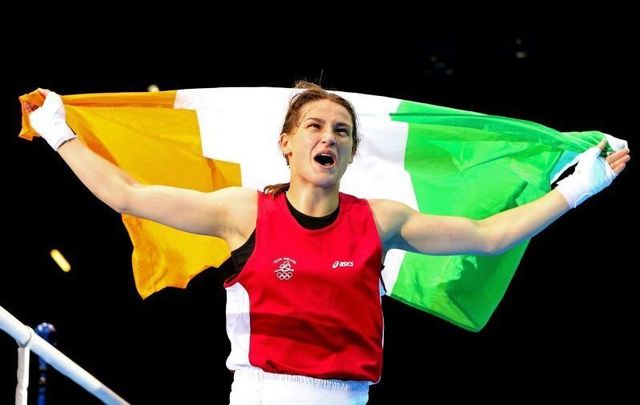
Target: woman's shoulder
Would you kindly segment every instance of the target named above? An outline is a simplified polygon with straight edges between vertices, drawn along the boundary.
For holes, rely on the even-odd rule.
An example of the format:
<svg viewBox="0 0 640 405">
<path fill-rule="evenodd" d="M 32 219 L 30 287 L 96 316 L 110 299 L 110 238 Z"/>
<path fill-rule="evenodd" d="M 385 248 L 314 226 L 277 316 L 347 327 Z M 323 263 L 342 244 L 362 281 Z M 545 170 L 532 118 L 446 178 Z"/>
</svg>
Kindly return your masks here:
<svg viewBox="0 0 640 405">
<path fill-rule="evenodd" d="M 226 187 L 215 191 L 215 193 L 221 196 L 237 198 L 245 200 L 257 200 L 258 196 L 261 192 L 256 190 L 244 187 L 238 186 L 232 186 L 230 187 Z"/>
<path fill-rule="evenodd" d="M 230 187 L 227 187 L 211 192 L 212 197 L 234 211 L 242 211 L 255 208 L 258 202 L 259 192 L 256 190 L 238 186 L 234 186 Z"/>
<path fill-rule="evenodd" d="M 397 201 L 386 199 L 368 199 L 367 201 L 375 217 L 378 222 L 385 223 L 389 226 L 391 226 L 401 219 L 406 217 L 413 210 L 407 205 Z"/>
</svg>

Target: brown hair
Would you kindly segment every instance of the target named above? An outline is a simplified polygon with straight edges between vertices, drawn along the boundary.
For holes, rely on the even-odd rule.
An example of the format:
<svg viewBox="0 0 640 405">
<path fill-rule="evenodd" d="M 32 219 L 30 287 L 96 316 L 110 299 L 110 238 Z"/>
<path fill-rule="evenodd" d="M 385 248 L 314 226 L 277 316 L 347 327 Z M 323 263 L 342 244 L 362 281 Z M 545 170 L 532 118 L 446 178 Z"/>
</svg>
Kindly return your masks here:
<svg viewBox="0 0 640 405">
<path fill-rule="evenodd" d="M 353 141 L 352 150 L 352 154 L 355 155 L 360 141 L 360 137 L 357 128 L 357 119 L 354 107 L 349 101 L 338 95 L 328 91 L 316 84 L 304 81 L 300 81 L 296 83 L 295 88 L 305 89 L 291 98 L 282 128 L 280 133 L 292 133 L 300 125 L 301 113 L 302 108 L 308 103 L 320 100 L 329 100 L 344 107 L 350 115 L 353 123 L 352 137 Z M 273 185 L 267 185 L 263 190 L 265 194 L 274 196 L 289 189 L 291 183 L 280 183 Z M 284 156 L 287 161 L 287 165 L 289 165 L 288 158 Z"/>
</svg>

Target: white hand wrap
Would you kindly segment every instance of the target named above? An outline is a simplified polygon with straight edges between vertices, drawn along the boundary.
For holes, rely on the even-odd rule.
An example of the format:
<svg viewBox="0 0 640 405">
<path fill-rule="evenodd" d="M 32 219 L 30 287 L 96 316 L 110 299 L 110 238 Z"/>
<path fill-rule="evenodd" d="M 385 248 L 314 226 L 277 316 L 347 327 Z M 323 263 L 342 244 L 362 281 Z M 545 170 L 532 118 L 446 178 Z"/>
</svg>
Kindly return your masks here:
<svg viewBox="0 0 640 405">
<path fill-rule="evenodd" d="M 57 93 L 49 92 L 42 106 L 29 115 L 29 119 L 32 127 L 40 136 L 46 140 L 53 149 L 57 151 L 60 146 L 66 141 L 70 139 L 76 138 L 76 136 L 66 123 L 66 117 L 64 107 L 61 98 Z"/>
<path fill-rule="evenodd" d="M 594 195 L 606 187 L 612 182 L 616 175 L 604 158 L 600 156 L 601 150 L 597 147 L 592 147 L 580 155 L 578 163 L 574 171 L 574 173 L 559 182 L 556 188 L 564 197 L 567 201 L 570 208 L 574 208 L 591 196 Z"/>
</svg>

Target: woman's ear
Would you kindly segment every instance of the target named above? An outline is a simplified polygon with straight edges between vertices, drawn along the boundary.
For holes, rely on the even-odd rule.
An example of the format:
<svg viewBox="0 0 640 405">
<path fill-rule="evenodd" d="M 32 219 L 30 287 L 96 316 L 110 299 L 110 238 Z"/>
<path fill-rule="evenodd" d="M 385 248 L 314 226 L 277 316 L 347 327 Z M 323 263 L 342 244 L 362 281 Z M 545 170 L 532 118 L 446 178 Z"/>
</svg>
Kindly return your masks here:
<svg viewBox="0 0 640 405">
<path fill-rule="evenodd" d="M 289 157 L 291 154 L 291 146 L 289 140 L 289 135 L 284 132 L 280 134 L 279 142 L 281 151 L 283 155 L 287 162 L 287 165 L 289 165 Z"/>
</svg>

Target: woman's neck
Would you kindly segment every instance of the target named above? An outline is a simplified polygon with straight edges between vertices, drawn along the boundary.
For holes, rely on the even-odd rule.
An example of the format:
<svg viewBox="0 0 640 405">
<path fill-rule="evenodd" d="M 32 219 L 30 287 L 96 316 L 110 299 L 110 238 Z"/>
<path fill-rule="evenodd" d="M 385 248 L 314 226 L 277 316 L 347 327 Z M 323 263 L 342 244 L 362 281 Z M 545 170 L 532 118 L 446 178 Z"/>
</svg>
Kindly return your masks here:
<svg viewBox="0 0 640 405">
<path fill-rule="evenodd" d="M 289 201 L 294 208 L 305 215 L 316 217 L 321 217 L 329 215 L 337 209 L 339 204 L 339 191 L 338 187 L 327 189 L 319 187 L 296 187 L 292 184 L 286 194 Z"/>
</svg>

